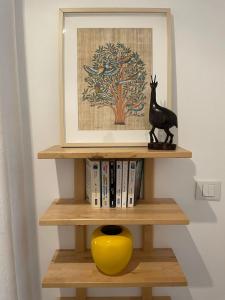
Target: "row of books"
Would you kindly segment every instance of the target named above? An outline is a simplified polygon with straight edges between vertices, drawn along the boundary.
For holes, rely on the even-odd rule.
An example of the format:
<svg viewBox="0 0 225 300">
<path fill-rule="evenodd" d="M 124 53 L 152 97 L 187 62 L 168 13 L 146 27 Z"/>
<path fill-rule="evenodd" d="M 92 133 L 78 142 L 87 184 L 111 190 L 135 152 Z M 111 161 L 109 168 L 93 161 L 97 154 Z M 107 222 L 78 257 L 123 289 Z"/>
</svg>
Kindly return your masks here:
<svg viewBox="0 0 225 300">
<path fill-rule="evenodd" d="M 142 178 L 143 172 L 143 159 L 125 160 L 96 160 L 86 159 L 86 197 L 93 207 L 98 208 L 102 207 L 103 208 L 115 207 L 120 208 L 133 207 L 136 201 L 140 198 Z"/>
</svg>

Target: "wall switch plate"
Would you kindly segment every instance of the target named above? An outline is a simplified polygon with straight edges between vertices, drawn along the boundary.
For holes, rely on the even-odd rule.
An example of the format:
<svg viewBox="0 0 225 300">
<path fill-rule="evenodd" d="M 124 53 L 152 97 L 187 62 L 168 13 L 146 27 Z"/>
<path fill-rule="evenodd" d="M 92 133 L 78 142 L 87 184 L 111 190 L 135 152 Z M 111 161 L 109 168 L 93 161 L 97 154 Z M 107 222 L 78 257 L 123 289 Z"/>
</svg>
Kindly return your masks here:
<svg viewBox="0 0 225 300">
<path fill-rule="evenodd" d="M 219 201 L 221 196 L 221 182 L 215 181 L 197 181 L 196 184 L 196 189 L 195 196 L 196 200 L 202 200 L 215 201 Z"/>
</svg>

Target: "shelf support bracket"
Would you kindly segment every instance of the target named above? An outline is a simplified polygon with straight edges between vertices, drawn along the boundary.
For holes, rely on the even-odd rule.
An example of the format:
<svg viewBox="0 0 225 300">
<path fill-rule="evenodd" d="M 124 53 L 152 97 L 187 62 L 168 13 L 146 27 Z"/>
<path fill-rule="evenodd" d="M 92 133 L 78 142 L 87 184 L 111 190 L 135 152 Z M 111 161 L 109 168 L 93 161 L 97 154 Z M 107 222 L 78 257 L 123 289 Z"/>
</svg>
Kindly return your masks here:
<svg viewBox="0 0 225 300">
<path fill-rule="evenodd" d="M 145 159 L 144 162 L 144 200 L 151 203 L 154 196 L 154 160 L 152 159 Z M 142 247 L 144 252 L 148 252 L 152 251 L 153 247 L 153 225 L 144 225 L 142 230 L 142 238 L 143 242 L 142 243 Z M 147 287 L 143 287 L 142 290 L 142 300 L 152 300 L 152 288 Z"/>
<path fill-rule="evenodd" d="M 77 203 L 84 203 L 85 201 L 85 159 L 75 159 L 74 162 L 74 201 Z M 81 253 L 86 251 L 86 226 L 78 225 L 79 226 L 75 226 L 75 250 L 77 253 Z M 85 288 L 77 288 L 76 291 L 76 300 L 86 300 L 86 293 L 87 289 Z"/>
</svg>

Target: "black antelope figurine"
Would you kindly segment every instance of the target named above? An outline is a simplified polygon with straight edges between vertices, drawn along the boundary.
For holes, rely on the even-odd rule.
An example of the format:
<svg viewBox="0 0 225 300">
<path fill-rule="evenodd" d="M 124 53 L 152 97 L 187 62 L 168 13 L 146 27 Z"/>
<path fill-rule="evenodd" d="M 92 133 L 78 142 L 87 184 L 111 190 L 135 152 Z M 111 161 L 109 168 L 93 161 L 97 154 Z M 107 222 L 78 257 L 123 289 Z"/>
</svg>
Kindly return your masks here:
<svg viewBox="0 0 225 300">
<path fill-rule="evenodd" d="M 175 113 L 168 109 L 159 105 L 156 100 L 156 90 L 158 83 L 156 80 L 156 76 L 155 76 L 153 81 L 152 75 L 150 84 L 151 88 L 151 94 L 149 114 L 149 121 L 152 126 L 152 128 L 149 133 L 150 135 L 150 143 L 148 143 L 148 148 L 150 149 L 161 150 L 175 150 L 176 148 L 176 144 L 173 144 L 173 139 L 174 135 L 171 133 L 169 129 L 174 126 L 178 127 L 177 126 L 177 117 Z M 164 142 L 159 142 L 157 137 L 155 133 L 155 128 L 162 129 L 164 130 L 166 134 L 166 138 Z"/>
</svg>

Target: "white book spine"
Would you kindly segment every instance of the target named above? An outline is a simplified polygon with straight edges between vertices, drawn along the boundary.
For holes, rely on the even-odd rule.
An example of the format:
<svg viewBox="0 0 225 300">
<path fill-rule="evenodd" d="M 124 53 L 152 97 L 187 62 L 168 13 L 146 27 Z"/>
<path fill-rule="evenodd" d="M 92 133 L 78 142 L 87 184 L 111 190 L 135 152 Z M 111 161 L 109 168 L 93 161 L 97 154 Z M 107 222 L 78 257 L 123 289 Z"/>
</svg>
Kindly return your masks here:
<svg viewBox="0 0 225 300">
<path fill-rule="evenodd" d="M 134 198 L 135 182 L 136 166 L 136 161 L 130 161 L 129 164 L 129 173 L 128 178 L 129 176 L 128 189 L 128 199 L 127 204 L 128 202 L 128 207 L 133 207 L 134 205 Z"/>
<path fill-rule="evenodd" d="M 123 168 L 122 185 L 122 208 L 126 208 L 127 206 L 127 191 L 128 175 L 128 161 L 123 161 Z"/>
<path fill-rule="evenodd" d="M 121 208 L 122 204 L 122 161 L 116 161 L 116 207 Z"/>
<path fill-rule="evenodd" d="M 91 180 L 91 185 L 92 185 L 91 189 L 92 193 L 92 206 L 95 208 L 100 208 L 101 206 L 101 201 L 100 184 L 100 161 L 92 161 L 92 165 Z"/>
<path fill-rule="evenodd" d="M 102 161 L 101 166 L 101 173 L 102 179 L 101 177 L 102 187 L 102 207 L 104 208 L 108 208 L 110 206 L 109 199 L 109 165 L 109 161 Z"/>
</svg>

